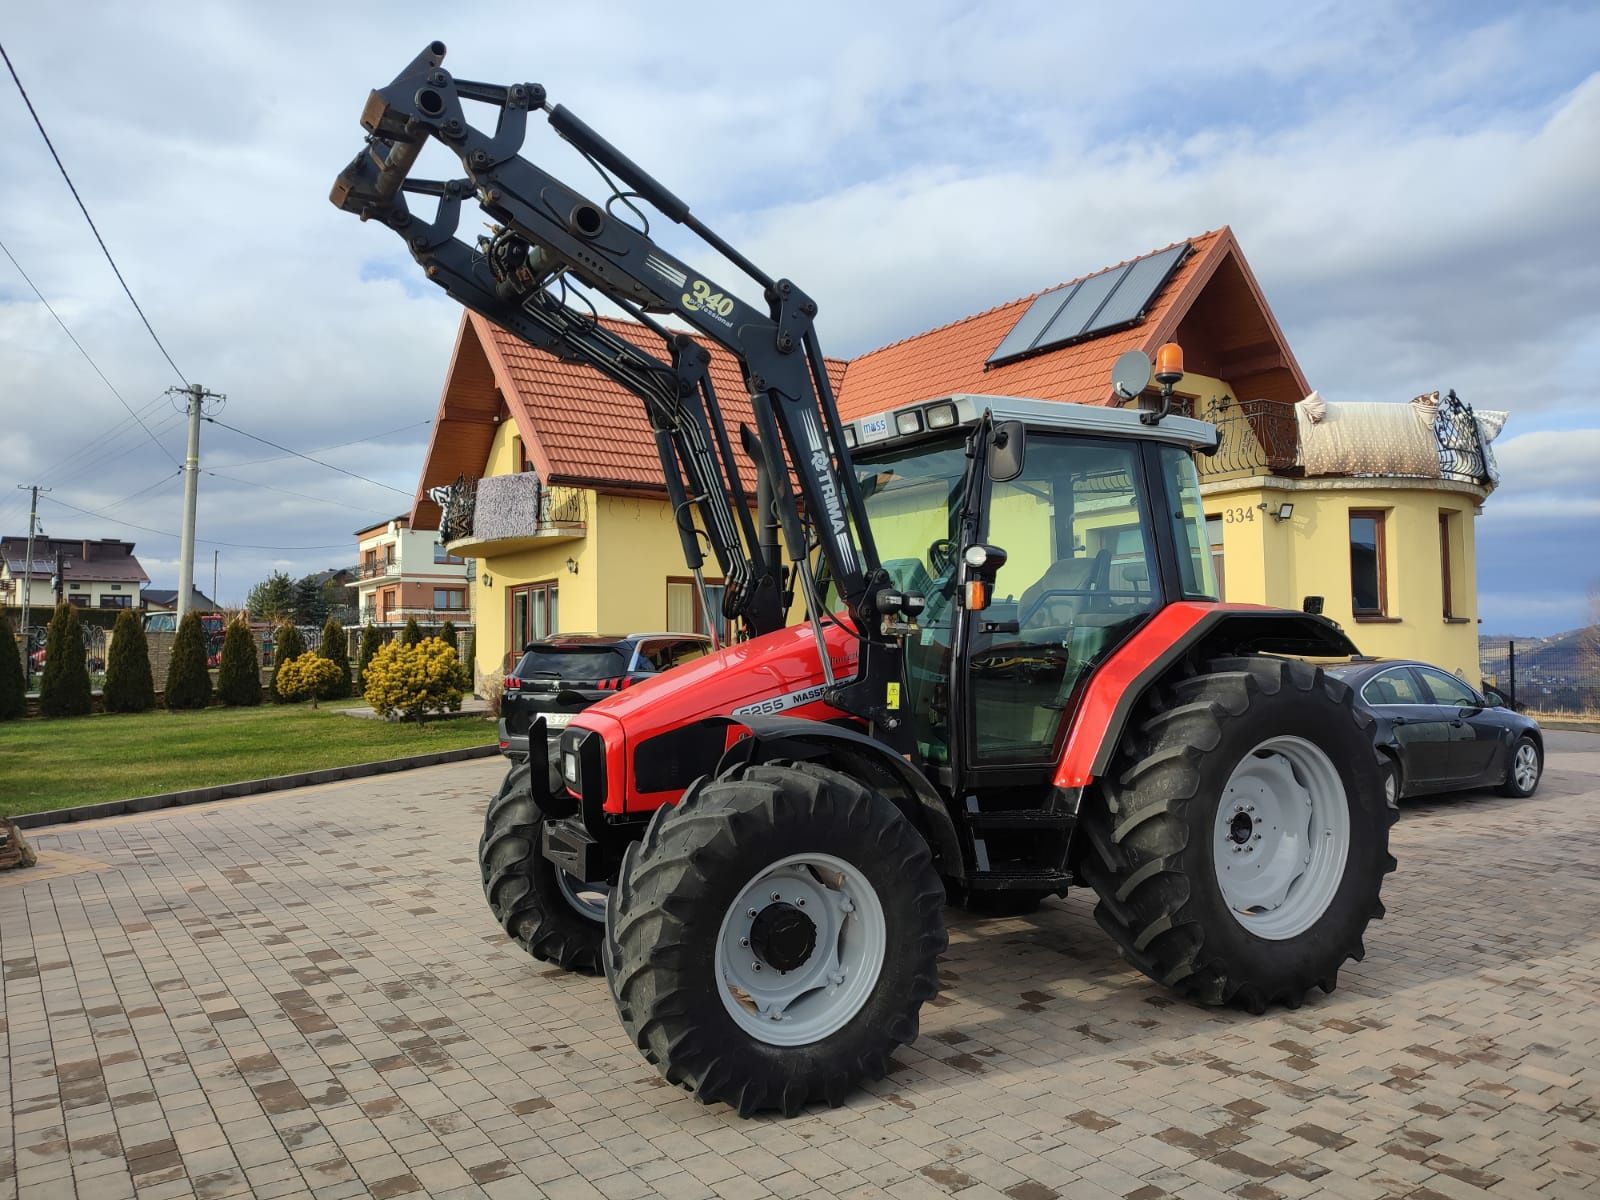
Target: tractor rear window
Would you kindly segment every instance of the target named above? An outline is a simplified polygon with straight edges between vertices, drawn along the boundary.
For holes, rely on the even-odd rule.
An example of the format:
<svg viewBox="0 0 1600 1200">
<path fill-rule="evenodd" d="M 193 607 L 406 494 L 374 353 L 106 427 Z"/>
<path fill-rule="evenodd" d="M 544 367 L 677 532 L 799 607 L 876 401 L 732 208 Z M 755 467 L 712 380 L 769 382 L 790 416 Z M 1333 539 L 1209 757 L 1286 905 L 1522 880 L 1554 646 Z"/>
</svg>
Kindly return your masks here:
<svg viewBox="0 0 1600 1200">
<path fill-rule="evenodd" d="M 605 645 L 583 646 L 536 646 L 525 653 L 514 672 L 517 677 L 523 679 L 552 678 L 556 679 L 585 680 L 612 678 L 626 673 L 632 656 L 630 648 Z"/>
</svg>

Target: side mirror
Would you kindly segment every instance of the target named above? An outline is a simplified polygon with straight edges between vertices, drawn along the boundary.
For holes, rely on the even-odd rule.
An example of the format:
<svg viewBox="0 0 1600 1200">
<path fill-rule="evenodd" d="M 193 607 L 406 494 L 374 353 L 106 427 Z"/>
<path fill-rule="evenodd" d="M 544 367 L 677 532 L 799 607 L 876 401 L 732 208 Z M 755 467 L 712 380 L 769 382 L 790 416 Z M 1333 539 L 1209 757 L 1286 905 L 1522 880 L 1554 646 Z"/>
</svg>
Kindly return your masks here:
<svg viewBox="0 0 1600 1200">
<path fill-rule="evenodd" d="M 1009 420 L 995 423 L 989 446 L 987 467 L 991 480 L 995 482 L 1009 482 L 1019 477 L 1024 467 L 1026 448 L 1025 427 L 1021 421 Z"/>
</svg>

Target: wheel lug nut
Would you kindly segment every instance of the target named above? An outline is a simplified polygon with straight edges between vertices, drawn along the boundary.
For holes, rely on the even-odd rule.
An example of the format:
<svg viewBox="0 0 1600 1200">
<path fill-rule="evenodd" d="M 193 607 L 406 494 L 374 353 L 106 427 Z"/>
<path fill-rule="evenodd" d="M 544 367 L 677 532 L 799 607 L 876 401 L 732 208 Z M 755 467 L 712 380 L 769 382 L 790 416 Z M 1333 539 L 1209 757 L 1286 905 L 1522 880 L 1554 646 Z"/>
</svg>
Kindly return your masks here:
<svg viewBox="0 0 1600 1200">
<path fill-rule="evenodd" d="M 776 891 L 771 893 L 770 897 L 772 901 L 776 902 L 780 900 L 780 893 Z"/>
<path fill-rule="evenodd" d="M 749 937 L 742 937 L 738 940 L 741 947 L 749 947 Z"/>
<path fill-rule="evenodd" d="M 757 916 L 757 911 L 754 907 L 747 909 L 747 916 L 752 917 Z"/>
<path fill-rule="evenodd" d="M 752 962 L 752 969 L 758 972 L 763 969 L 761 962 Z"/>
<path fill-rule="evenodd" d="M 797 907 L 806 907 L 806 900 L 803 898 L 797 898 L 796 903 Z"/>
</svg>

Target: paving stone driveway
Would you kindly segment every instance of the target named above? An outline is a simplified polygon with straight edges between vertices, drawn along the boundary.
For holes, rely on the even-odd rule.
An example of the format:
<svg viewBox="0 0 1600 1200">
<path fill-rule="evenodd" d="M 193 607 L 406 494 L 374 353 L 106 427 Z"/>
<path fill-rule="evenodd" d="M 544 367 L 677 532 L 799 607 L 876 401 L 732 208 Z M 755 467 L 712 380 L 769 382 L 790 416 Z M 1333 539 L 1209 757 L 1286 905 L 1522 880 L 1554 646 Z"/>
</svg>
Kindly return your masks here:
<svg viewBox="0 0 1600 1200">
<path fill-rule="evenodd" d="M 477 884 L 473 848 L 496 763 L 466 764 L 38 833 L 42 867 L 0 880 L 6 1069 L 0 1087 L 0 1195 L 164 1198 L 184 1196 L 713 1197 L 958 1197 L 962 1200 L 1201 1197 L 1574 1197 L 1600 1191 L 1600 738 L 1552 734 L 1560 744 L 1539 797 L 1522 803 L 1480 794 L 1409 806 L 1394 836 L 1401 868 L 1386 892 L 1391 916 L 1369 933 L 1367 961 L 1345 970 L 1334 996 L 1259 1018 L 1178 1004 L 1118 961 L 1077 895 L 1030 918 L 981 923 L 954 913 L 943 989 L 890 1077 L 838 1110 L 746 1122 L 665 1086 L 622 1037 L 602 982 L 547 970 L 504 941 L 487 915 Z"/>
</svg>

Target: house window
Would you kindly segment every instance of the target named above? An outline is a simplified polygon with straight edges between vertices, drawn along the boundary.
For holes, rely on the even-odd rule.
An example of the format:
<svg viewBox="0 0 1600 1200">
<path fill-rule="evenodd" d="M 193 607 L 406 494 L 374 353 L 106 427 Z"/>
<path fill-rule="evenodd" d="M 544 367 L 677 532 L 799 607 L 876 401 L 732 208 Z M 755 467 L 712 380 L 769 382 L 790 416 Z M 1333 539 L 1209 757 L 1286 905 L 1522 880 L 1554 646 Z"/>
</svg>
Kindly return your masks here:
<svg viewBox="0 0 1600 1200">
<path fill-rule="evenodd" d="M 1441 576 L 1442 614 L 1445 620 L 1457 621 L 1466 619 L 1461 609 L 1466 599 L 1466 588 L 1458 586 L 1456 573 L 1464 564 L 1459 548 L 1460 513 L 1452 510 L 1439 510 L 1439 529 Z"/>
<path fill-rule="evenodd" d="M 1217 595 L 1219 600 L 1226 600 L 1224 565 L 1224 543 L 1223 520 L 1221 515 L 1206 517 L 1207 539 L 1217 585 Z"/>
<path fill-rule="evenodd" d="M 693 579 L 669 578 L 667 582 L 667 627 L 668 632 L 708 634 L 704 609 L 695 591 Z M 725 584 L 720 580 L 706 580 L 706 589 L 709 603 L 714 614 L 721 614 L 725 593 Z M 736 635 L 736 623 L 723 620 L 720 629 L 720 641 L 731 642 Z"/>
<path fill-rule="evenodd" d="M 101 598 L 101 608 L 107 608 L 118 609 L 131 607 L 131 597 L 127 595 L 106 595 Z"/>
<path fill-rule="evenodd" d="M 1386 512 L 1379 510 L 1352 510 L 1349 514 L 1350 555 L 1353 614 L 1358 617 L 1387 617 L 1385 532 Z"/>
<path fill-rule="evenodd" d="M 529 642 L 540 640 L 559 631 L 558 590 L 555 583 L 539 583 L 507 589 L 508 641 L 507 669 L 520 656 L 523 649 Z"/>
<path fill-rule="evenodd" d="M 80 583 L 74 583 L 69 583 L 70 590 L 80 590 L 82 586 Z"/>
<path fill-rule="evenodd" d="M 67 597 L 68 602 L 72 605 L 78 607 L 88 607 L 90 598 L 85 595 L 72 595 Z"/>
<path fill-rule="evenodd" d="M 465 561 L 462 557 L 450 554 L 442 542 L 435 542 L 433 549 L 433 560 L 435 564 L 460 565 Z"/>
<path fill-rule="evenodd" d="M 451 589 L 435 588 L 433 592 L 433 608 L 440 610 L 463 610 L 465 606 L 465 594 L 464 589 Z"/>
<path fill-rule="evenodd" d="M 111 590 L 116 591 L 120 591 L 122 585 L 117 583 L 112 583 L 110 586 Z"/>
</svg>

